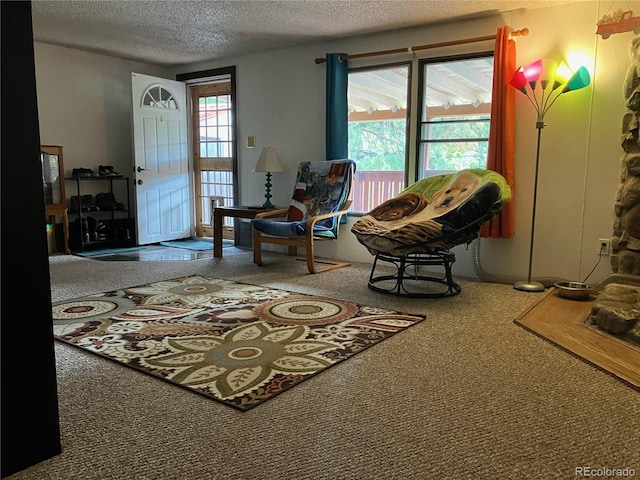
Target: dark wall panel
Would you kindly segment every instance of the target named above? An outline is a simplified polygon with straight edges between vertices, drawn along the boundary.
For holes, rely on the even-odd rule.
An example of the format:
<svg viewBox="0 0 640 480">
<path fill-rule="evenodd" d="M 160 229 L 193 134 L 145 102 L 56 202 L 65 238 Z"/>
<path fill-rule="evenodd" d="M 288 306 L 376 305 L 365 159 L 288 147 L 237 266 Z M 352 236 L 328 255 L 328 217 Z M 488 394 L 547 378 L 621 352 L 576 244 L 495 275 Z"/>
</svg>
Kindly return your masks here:
<svg viewBox="0 0 640 480">
<path fill-rule="evenodd" d="M 7 476 L 61 452 L 52 327 L 51 299 L 40 154 L 40 147 L 30 1 L 11 2 L 3 1 L 1 5 L 1 124 L 0 191 L 1 211 L 0 240 L 1 292 L 0 296 L 1 380 L 1 476 Z"/>
</svg>

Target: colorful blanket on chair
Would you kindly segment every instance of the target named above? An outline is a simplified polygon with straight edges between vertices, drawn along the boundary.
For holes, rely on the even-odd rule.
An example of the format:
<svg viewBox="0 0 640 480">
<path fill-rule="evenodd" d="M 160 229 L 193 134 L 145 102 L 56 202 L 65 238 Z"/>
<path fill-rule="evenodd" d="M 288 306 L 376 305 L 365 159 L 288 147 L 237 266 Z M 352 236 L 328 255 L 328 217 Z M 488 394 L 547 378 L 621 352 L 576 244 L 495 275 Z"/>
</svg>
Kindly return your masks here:
<svg viewBox="0 0 640 480">
<path fill-rule="evenodd" d="M 336 212 L 341 208 L 349 196 L 353 173 L 355 169 L 355 162 L 348 159 L 340 160 L 308 162 L 303 162 L 299 164 L 294 190 L 285 221 L 277 221 L 270 219 L 256 219 L 251 222 L 258 230 L 271 235 L 281 236 L 304 235 L 307 218 L 322 214 Z M 318 221 L 314 227 L 314 234 L 334 236 L 338 219 L 334 217 Z"/>
<path fill-rule="evenodd" d="M 457 173 L 436 176 L 423 179 L 405 190 L 398 196 L 383 203 L 366 214 L 353 225 L 352 231 L 360 242 L 374 255 L 382 252 L 398 255 L 447 249 L 454 245 L 470 241 L 477 236 L 477 231 L 482 224 L 500 211 L 511 195 L 510 189 L 504 177 L 493 171 L 478 169 L 467 169 Z M 466 229 L 468 225 L 474 227 Z"/>
</svg>

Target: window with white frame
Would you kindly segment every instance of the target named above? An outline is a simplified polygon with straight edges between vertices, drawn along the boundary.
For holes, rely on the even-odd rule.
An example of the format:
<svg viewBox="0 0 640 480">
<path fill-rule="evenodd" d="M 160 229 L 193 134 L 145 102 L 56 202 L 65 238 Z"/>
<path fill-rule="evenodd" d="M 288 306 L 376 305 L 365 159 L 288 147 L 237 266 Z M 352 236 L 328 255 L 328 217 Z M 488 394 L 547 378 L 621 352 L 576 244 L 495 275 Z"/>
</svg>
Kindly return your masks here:
<svg viewBox="0 0 640 480">
<path fill-rule="evenodd" d="M 427 59 L 419 61 L 419 101 L 421 105 L 417 139 L 417 179 L 468 168 L 485 168 L 486 164 L 491 116 L 492 85 L 493 79 L 493 53 L 485 53 L 472 56 L 441 59 Z"/>
</svg>

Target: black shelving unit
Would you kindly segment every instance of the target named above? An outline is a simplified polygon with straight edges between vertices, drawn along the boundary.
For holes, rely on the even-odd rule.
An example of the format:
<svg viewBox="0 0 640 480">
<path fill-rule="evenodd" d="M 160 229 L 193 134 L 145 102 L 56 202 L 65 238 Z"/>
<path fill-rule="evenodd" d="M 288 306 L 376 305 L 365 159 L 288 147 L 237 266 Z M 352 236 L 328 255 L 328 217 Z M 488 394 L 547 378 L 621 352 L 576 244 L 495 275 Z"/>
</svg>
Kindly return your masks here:
<svg viewBox="0 0 640 480">
<path fill-rule="evenodd" d="M 100 177 L 81 177 L 67 178 L 66 180 L 75 182 L 78 202 L 76 211 L 70 201 L 68 216 L 69 215 L 71 233 L 69 239 L 71 250 L 83 252 L 87 248 L 100 248 L 109 246 L 120 247 L 134 246 L 134 236 L 130 200 L 130 186 L 128 177 L 102 176 Z M 99 182 L 108 185 L 108 193 L 119 203 L 123 204 L 125 208 L 116 208 L 114 204 L 112 209 L 83 210 L 82 198 L 83 184 L 95 183 Z M 101 223 L 105 225 L 102 238 L 97 238 L 97 232 L 88 232 L 87 226 L 83 220 L 92 217 Z M 123 183 L 126 188 L 126 203 L 123 198 L 115 198 L 114 184 Z M 77 228 L 75 224 L 72 219 L 77 220 Z M 125 189 L 117 188 L 120 192 Z"/>
</svg>

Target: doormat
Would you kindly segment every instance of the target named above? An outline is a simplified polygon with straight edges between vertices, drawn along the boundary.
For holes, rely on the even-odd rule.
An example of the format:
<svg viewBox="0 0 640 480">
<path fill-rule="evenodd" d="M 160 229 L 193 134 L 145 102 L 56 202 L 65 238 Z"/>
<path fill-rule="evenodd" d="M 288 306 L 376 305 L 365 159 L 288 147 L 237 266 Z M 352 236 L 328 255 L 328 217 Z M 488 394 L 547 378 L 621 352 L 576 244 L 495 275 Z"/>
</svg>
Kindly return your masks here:
<svg viewBox="0 0 640 480">
<path fill-rule="evenodd" d="M 92 260 L 103 261 L 184 261 L 188 261 L 206 258 L 213 258 L 213 250 L 201 251 L 191 250 L 160 246 L 159 244 L 153 244 L 133 248 L 97 250 L 89 252 L 77 253 L 75 254 Z"/>
<path fill-rule="evenodd" d="M 425 315 L 415 315 L 323 297 L 203 276 L 195 275 L 59 302 L 53 305 L 54 333 L 56 339 L 110 359 L 244 411 L 252 408 L 328 368 L 425 319 Z"/>
<path fill-rule="evenodd" d="M 212 239 L 181 239 L 183 240 L 167 241 L 160 242 L 160 245 L 165 246 L 172 247 L 181 248 L 200 251 L 209 250 L 213 250 L 213 243 Z M 223 241 L 223 248 L 232 244 L 230 241 Z"/>
<path fill-rule="evenodd" d="M 106 255 L 114 255 L 139 251 L 144 249 L 144 246 L 135 246 L 137 247 L 132 247 L 112 248 L 93 250 L 81 252 L 74 252 L 74 256 L 75 255 L 87 258 L 98 257 Z"/>
</svg>

